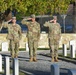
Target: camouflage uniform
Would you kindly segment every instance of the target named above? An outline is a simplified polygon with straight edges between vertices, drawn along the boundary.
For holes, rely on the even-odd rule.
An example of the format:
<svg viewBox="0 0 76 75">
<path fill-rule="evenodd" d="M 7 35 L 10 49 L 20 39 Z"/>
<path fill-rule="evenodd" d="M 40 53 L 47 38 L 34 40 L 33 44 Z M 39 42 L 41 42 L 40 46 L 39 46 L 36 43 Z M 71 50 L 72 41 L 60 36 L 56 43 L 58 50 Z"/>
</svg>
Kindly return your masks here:
<svg viewBox="0 0 76 75">
<path fill-rule="evenodd" d="M 13 58 L 18 56 L 19 48 L 19 40 L 20 40 L 22 36 L 21 29 L 21 28 L 17 23 L 14 27 L 12 24 L 8 24 L 8 22 L 4 22 L 3 21 L 2 26 L 1 28 L 5 27 L 3 28 L 8 28 L 8 33 L 6 38 L 9 40 L 9 47 L 11 51 L 11 54 Z"/>
<path fill-rule="evenodd" d="M 51 55 L 54 60 L 54 58 L 57 59 L 58 57 L 58 53 L 57 49 L 58 51 L 60 37 L 61 35 L 60 36 L 61 32 L 61 28 L 59 23 L 53 24 L 55 23 L 50 23 L 49 21 L 44 24 L 45 27 L 49 27 L 49 31 L 48 35 L 49 39 L 49 44 Z"/>
<path fill-rule="evenodd" d="M 23 19 L 21 23 L 27 25 L 28 29 L 27 35 L 28 39 L 29 52 L 30 58 L 35 57 L 36 57 L 36 52 L 38 45 L 38 41 L 40 37 L 40 24 L 35 21 L 36 22 L 28 21 L 28 19 Z"/>
</svg>

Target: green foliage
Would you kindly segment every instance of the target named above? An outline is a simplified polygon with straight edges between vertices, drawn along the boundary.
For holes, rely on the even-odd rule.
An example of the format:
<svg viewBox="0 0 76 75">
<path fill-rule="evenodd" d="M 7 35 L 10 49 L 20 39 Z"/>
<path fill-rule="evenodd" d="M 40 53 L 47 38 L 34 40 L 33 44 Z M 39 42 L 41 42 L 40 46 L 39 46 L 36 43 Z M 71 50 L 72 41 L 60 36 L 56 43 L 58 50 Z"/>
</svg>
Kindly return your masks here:
<svg viewBox="0 0 76 75">
<path fill-rule="evenodd" d="M 19 12 L 21 12 L 21 14 L 28 15 L 32 14 L 33 13 L 37 15 L 40 15 L 38 14 L 42 15 L 47 13 L 50 12 L 50 15 L 54 13 L 56 13 L 65 14 L 67 10 L 69 3 L 70 5 L 70 1 L 72 1 L 73 3 L 74 0 L 0 0 L 0 12 L 3 12 L 8 8 L 12 9 L 10 10 L 15 9 Z"/>
<path fill-rule="evenodd" d="M 17 20 L 22 20 L 22 16 L 23 17 L 26 15 L 24 13 L 20 12 L 19 12 L 16 14 Z"/>
</svg>

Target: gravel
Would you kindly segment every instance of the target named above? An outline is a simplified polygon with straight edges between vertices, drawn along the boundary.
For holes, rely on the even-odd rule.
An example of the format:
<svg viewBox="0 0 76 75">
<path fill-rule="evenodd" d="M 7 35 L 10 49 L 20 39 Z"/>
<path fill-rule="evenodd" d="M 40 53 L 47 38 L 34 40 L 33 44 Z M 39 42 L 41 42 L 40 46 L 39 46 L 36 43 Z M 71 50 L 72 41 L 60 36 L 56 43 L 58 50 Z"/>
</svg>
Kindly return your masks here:
<svg viewBox="0 0 76 75">
<path fill-rule="evenodd" d="M 48 51 L 42 51 L 40 52 L 36 52 L 38 53 L 37 56 L 38 61 L 36 62 L 29 62 L 29 54 L 25 52 L 26 53 L 23 52 L 19 54 L 22 59 L 23 56 L 23 61 L 21 58 L 19 62 L 20 64 L 20 68 L 28 72 L 33 73 L 30 75 L 34 74 L 35 75 L 50 75 L 51 73 L 51 68 L 50 68 L 52 64 L 56 64 L 59 65 L 60 69 L 60 75 L 67 75 L 68 73 L 68 69 L 76 69 L 76 64 L 72 63 L 73 62 L 68 62 L 61 60 L 58 61 L 60 62 L 51 62 L 50 63 L 51 59 L 50 57 L 47 57 L 40 54 L 45 54 L 50 52 Z"/>
<path fill-rule="evenodd" d="M 29 54 L 30 53 L 26 52 L 23 51 L 19 53 L 19 68 L 24 71 L 30 75 L 51 75 L 51 68 L 50 68 L 52 64 L 56 64 L 59 65 L 60 69 L 60 75 L 68 75 L 68 70 L 71 69 L 75 69 L 76 71 L 76 64 L 74 64 L 74 63 L 61 60 L 58 61 L 60 62 L 51 62 L 50 63 L 51 59 L 52 58 L 41 55 L 44 54 L 51 52 L 48 50 L 46 51 L 38 51 L 37 53 L 37 57 L 38 61 L 36 62 L 29 62 Z M 4 54 L 11 55 L 8 53 L 4 53 Z M 2 53 L 2 54 L 3 54 L 3 53 Z"/>
</svg>

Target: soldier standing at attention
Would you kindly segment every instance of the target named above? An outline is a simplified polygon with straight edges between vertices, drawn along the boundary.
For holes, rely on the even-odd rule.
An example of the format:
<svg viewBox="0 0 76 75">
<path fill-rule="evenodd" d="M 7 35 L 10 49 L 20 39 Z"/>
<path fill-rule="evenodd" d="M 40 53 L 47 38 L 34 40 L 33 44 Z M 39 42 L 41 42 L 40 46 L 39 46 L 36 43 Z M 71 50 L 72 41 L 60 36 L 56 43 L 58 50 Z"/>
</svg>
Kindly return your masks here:
<svg viewBox="0 0 76 75">
<path fill-rule="evenodd" d="M 12 17 L 12 19 L 7 22 L 3 22 L 1 27 L 0 30 L 4 27 L 4 28 L 8 28 L 8 34 L 6 38 L 9 40 L 9 47 L 11 51 L 11 54 L 12 58 L 17 58 L 18 57 L 19 47 L 19 41 L 20 41 L 22 37 L 21 28 L 17 23 L 16 25 L 16 17 Z M 11 21 L 13 22 L 11 24 L 7 24 Z"/>
<path fill-rule="evenodd" d="M 38 43 L 40 36 L 40 24 L 39 23 L 35 21 L 35 15 L 33 14 L 32 13 L 31 18 L 25 19 L 22 20 L 21 23 L 27 25 L 28 29 L 27 35 L 28 39 L 29 53 L 30 58 L 30 62 L 35 61 L 36 62 L 37 61 L 36 57 L 36 53 L 38 45 Z M 30 21 L 27 20 L 32 20 Z"/>
<path fill-rule="evenodd" d="M 47 22 L 45 22 L 44 26 L 47 27 L 49 27 L 49 34 L 48 32 L 49 44 L 50 49 L 52 60 L 50 61 L 55 62 L 53 61 L 58 62 L 58 54 L 59 42 L 61 35 L 61 28 L 59 23 L 57 23 L 57 16 L 55 16 L 52 18 L 54 19 Z"/>
</svg>

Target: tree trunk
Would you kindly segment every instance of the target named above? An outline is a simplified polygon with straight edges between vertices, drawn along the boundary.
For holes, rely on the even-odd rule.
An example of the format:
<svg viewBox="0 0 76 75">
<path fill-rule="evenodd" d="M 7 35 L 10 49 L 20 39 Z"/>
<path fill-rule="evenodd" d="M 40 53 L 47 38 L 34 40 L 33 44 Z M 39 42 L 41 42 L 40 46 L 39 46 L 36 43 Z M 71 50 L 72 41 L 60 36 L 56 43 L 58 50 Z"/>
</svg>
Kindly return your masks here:
<svg viewBox="0 0 76 75">
<path fill-rule="evenodd" d="M 11 19 L 12 17 L 12 12 L 11 12 L 7 15 L 5 15 L 5 20 L 7 21 Z"/>
<path fill-rule="evenodd" d="M 74 11 L 74 33 L 76 33 L 76 0 L 75 0 Z"/>
<path fill-rule="evenodd" d="M 9 7 L 5 12 L 4 15 L 4 19 L 7 21 L 11 19 L 12 17 L 12 13 Z"/>
</svg>

